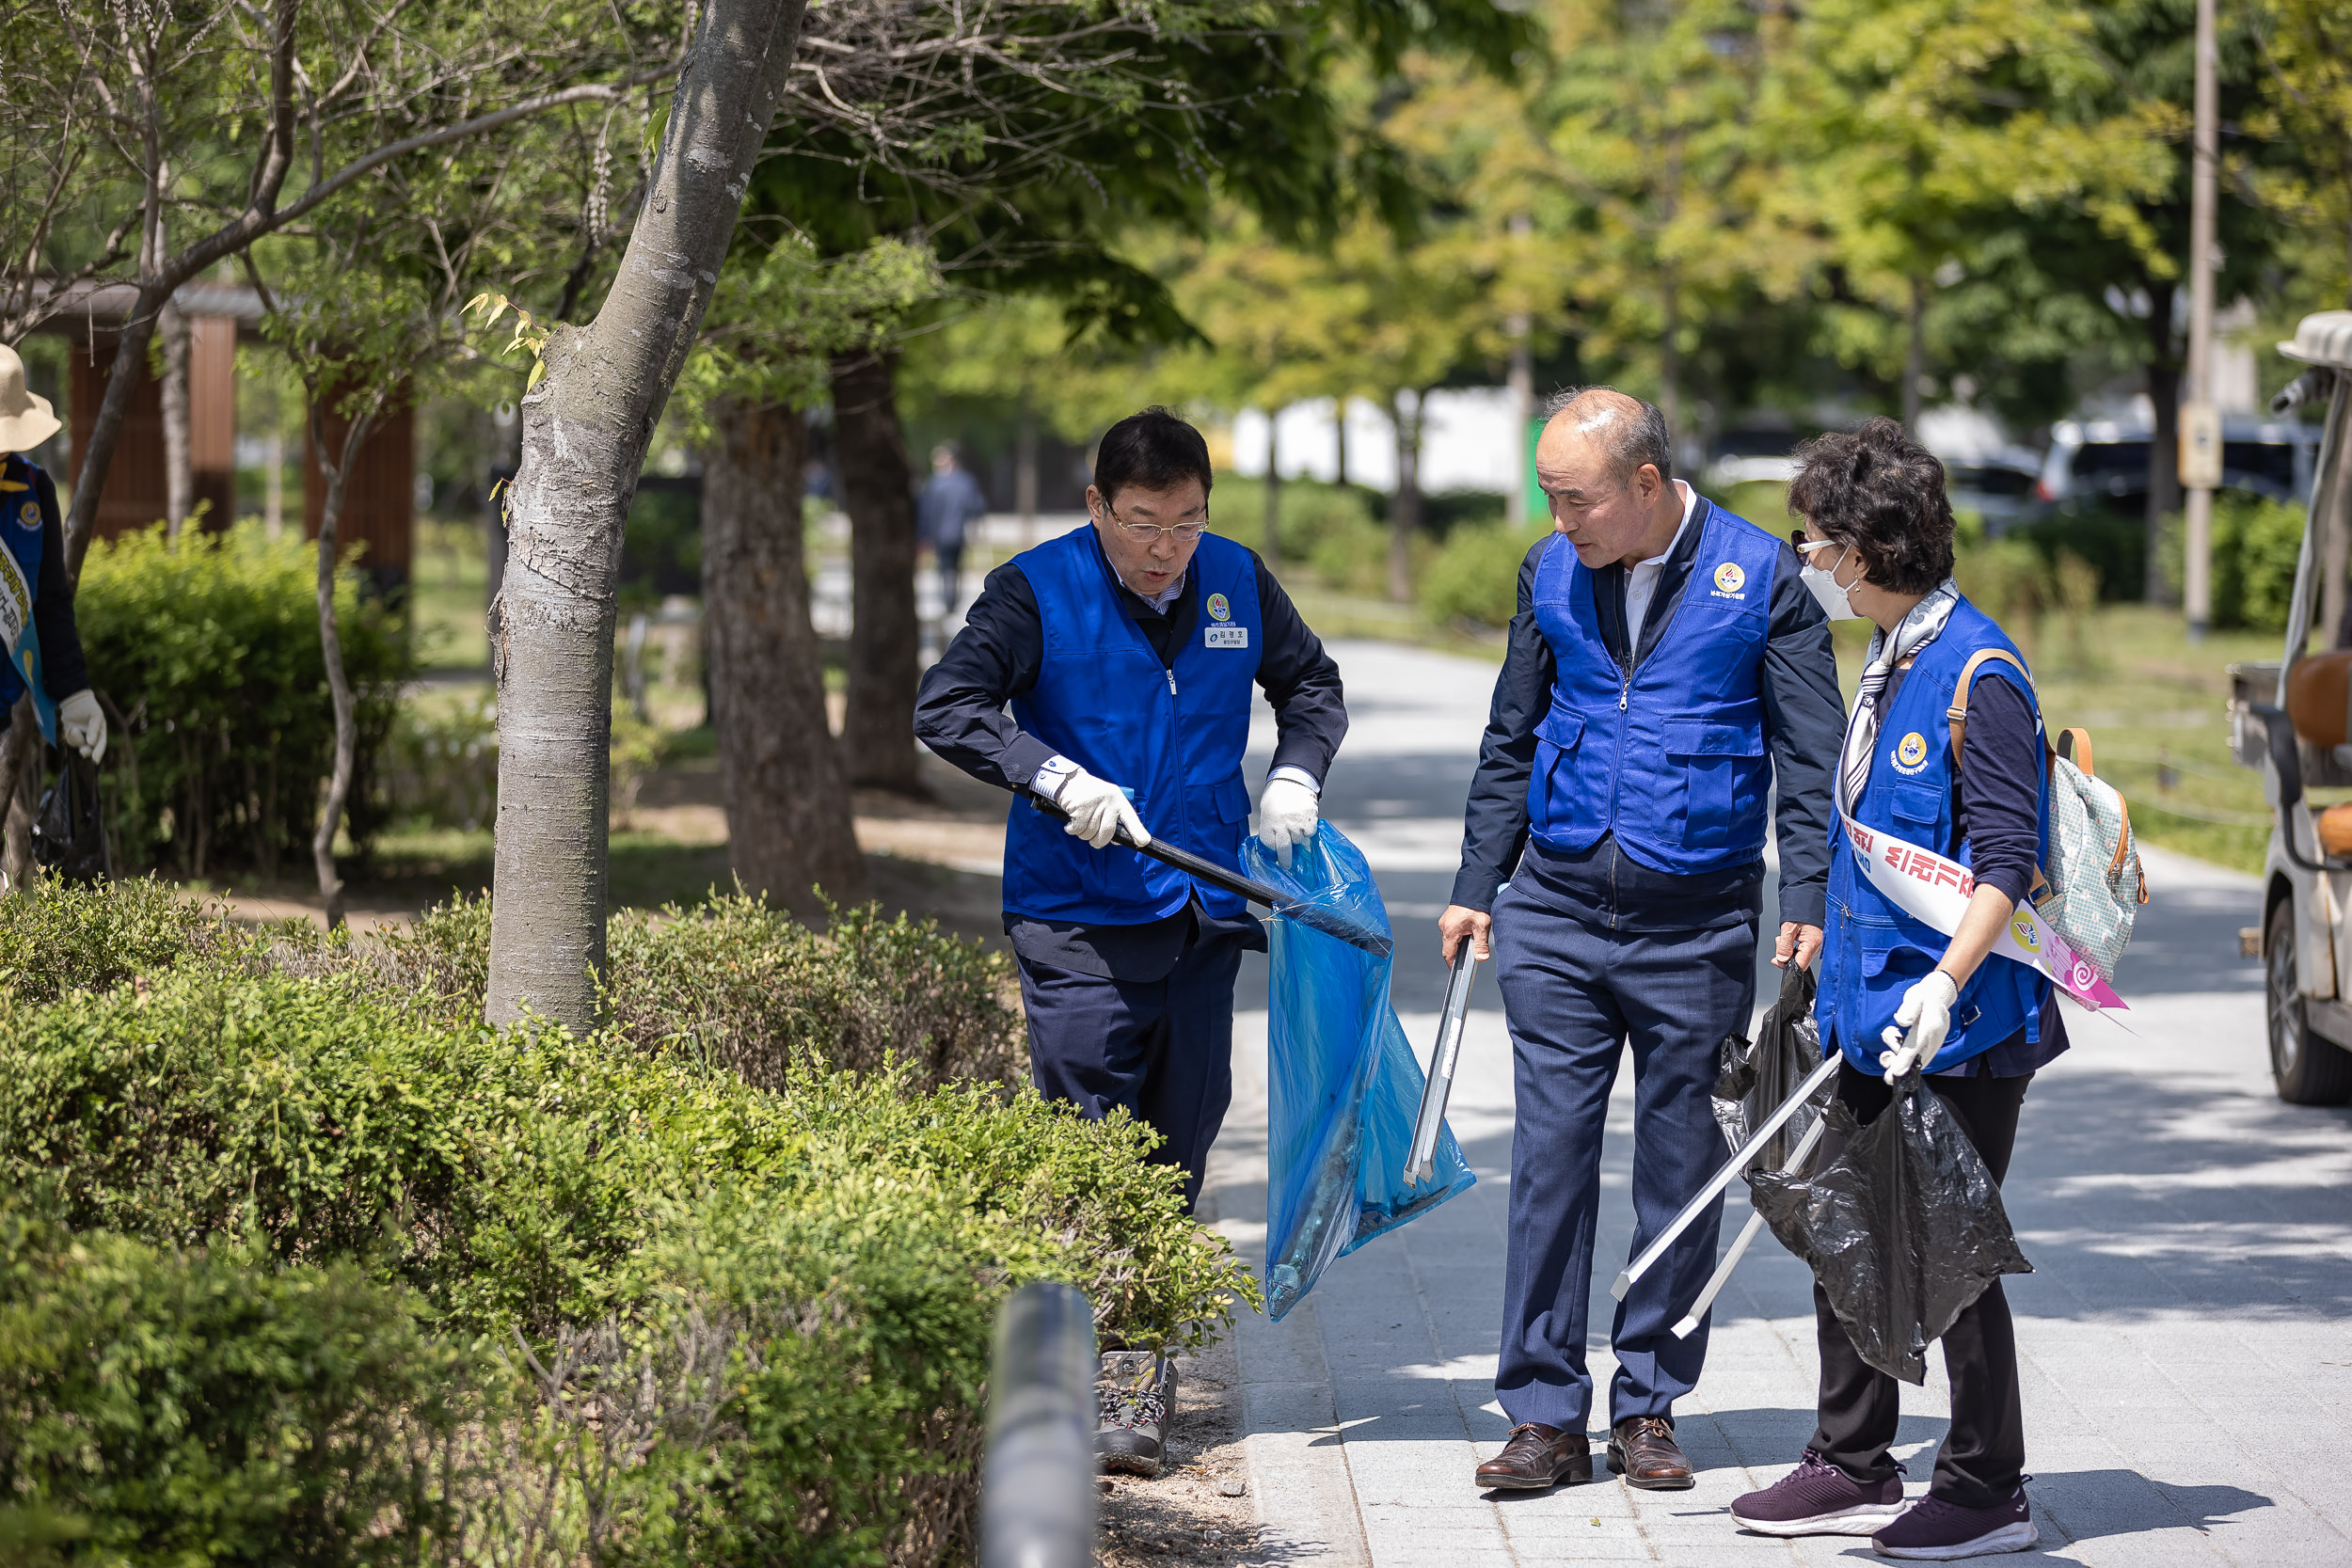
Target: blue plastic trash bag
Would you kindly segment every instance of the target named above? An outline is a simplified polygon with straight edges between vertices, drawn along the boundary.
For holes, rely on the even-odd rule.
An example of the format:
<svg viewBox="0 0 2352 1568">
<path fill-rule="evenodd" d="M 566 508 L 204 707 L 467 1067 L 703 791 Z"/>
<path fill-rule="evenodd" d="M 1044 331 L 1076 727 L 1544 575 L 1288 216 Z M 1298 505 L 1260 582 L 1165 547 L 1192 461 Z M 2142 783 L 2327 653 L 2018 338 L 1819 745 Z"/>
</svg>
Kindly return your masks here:
<svg viewBox="0 0 2352 1568">
<path fill-rule="evenodd" d="M 1264 1280 L 1269 1314 L 1278 1321 L 1309 1291 L 1328 1263 L 1469 1188 L 1474 1182 L 1450 1128 L 1441 1130 L 1432 1177 L 1416 1185 L 1403 1179 L 1426 1078 L 1389 1000 L 1392 961 L 1288 918 L 1272 920 L 1268 1065 L 1269 1131 L 1268 1221 Z M 1327 821 L 1285 868 L 1253 837 L 1243 849 L 1247 874 L 1387 935 L 1391 928 L 1363 854 Z"/>
</svg>

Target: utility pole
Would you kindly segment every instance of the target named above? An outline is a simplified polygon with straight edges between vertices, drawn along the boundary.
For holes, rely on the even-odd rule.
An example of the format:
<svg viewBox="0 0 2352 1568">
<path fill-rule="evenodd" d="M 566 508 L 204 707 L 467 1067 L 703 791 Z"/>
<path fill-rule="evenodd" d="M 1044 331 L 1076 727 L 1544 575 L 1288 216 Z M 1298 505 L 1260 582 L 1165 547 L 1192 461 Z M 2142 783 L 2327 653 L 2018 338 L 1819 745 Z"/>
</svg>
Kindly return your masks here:
<svg viewBox="0 0 2352 1568">
<path fill-rule="evenodd" d="M 1529 517 L 1530 427 L 1534 420 L 1534 404 L 1532 353 L 1532 316 L 1524 310 L 1512 312 L 1506 320 L 1506 332 L 1510 344 L 1508 385 L 1513 420 L 1514 446 L 1512 479 L 1506 493 L 1506 518 L 1513 529 L 1524 527 Z M 1515 243 L 1523 244 L 1532 231 L 1532 221 L 1526 214 L 1514 214 L 1508 225 Z"/>
<path fill-rule="evenodd" d="M 2212 379 L 2217 145 L 2217 113 L 2216 0 L 2197 0 L 2193 144 L 2191 176 L 2190 330 L 2186 394 L 2179 423 L 2179 469 L 2185 495 L 2185 554 L 2184 595 L 2190 640 L 2202 640 L 2211 624 L 2210 548 L 2213 492 L 2221 478 L 2222 438 Z"/>
</svg>

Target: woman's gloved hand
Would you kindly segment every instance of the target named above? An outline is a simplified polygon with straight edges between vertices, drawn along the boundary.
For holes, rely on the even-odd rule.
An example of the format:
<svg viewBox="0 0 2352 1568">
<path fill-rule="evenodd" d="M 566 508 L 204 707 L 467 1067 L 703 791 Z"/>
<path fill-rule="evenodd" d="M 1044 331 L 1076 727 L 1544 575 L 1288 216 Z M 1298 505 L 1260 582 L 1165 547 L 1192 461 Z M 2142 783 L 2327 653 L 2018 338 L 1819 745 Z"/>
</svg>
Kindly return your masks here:
<svg viewBox="0 0 2352 1568">
<path fill-rule="evenodd" d="M 1908 989 L 1894 1016 L 1894 1023 L 1883 1031 L 1882 1038 L 1890 1049 L 1879 1057 L 1885 1083 L 1890 1085 L 1932 1060 L 1947 1036 L 1959 988 L 1948 974 L 1939 968 Z"/>
<path fill-rule="evenodd" d="M 86 688 L 65 698 L 56 707 L 59 742 L 78 752 L 94 764 L 103 760 L 108 738 L 105 719 L 92 690 Z"/>
<path fill-rule="evenodd" d="M 1050 798 L 1070 816 L 1066 831 L 1099 849 L 1113 844 L 1123 825 L 1134 846 L 1149 845 L 1152 838 L 1121 787 L 1057 758 L 1069 769 Z"/>
<path fill-rule="evenodd" d="M 1270 778 L 1262 792 L 1258 807 L 1258 837 L 1286 870 L 1290 866 L 1295 847 L 1314 837 L 1319 822 L 1319 799 L 1314 790 L 1290 778 Z"/>
</svg>

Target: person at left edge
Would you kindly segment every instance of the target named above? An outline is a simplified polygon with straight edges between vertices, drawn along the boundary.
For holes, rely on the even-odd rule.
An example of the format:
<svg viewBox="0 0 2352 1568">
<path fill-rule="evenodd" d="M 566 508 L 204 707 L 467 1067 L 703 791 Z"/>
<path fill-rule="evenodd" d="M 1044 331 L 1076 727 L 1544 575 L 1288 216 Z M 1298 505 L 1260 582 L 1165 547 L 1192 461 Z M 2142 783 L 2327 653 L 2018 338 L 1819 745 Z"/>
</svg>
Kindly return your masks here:
<svg viewBox="0 0 2352 1568">
<path fill-rule="evenodd" d="M 24 364 L 14 349 L 0 345 L 0 531 L 8 560 L 0 563 L 0 590 L 11 602 L 0 617 L 14 624 L 15 643 L 0 666 L 0 733 L 5 733 L 16 702 L 25 691 L 22 656 L 29 652 L 44 695 L 56 702 L 57 741 L 95 763 L 103 759 L 107 740 L 106 723 L 89 684 L 64 561 L 62 527 L 54 481 L 24 454 L 54 436 L 61 426 L 48 401 L 27 391 Z M 24 606 L 29 597 L 30 626 L 24 626 Z"/>
<path fill-rule="evenodd" d="M 1008 815 L 1003 919 L 1019 968 L 1035 1086 L 1096 1118 L 1123 1107 L 1164 1139 L 1153 1158 L 1181 1167 L 1187 1207 L 1198 1199 L 1208 1154 L 1230 1101 L 1233 989 L 1242 952 L 1265 948 L 1264 930 L 1242 901 L 1113 842 L 1121 827 L 1137 843 L 1152 835 L 1236 870 L 1250 808 L 1242 765 L 1256 686 L 1274 710 L 1279 740 L 1258 809 L 1259 838 L 1281 859 L 1316 831 L 1320 787 L 1347 726 L 1339 669 L 1263 563 L 1247 546 L 1207 531 L 1212 472 L 1201 435 L 1168 410 L 1152 407 L 1119 422 L 1101 439 L 1087 500 L 1089 521 L 992 571 L 958 635 L 919 688 L 915 733 L 937 754 L 980 780 L 1055 803 L 1069 820 L 1017 798 Z M 1111 1468 L 1156 1474 L 1172 1386 L 1167 1360 L 1145 1349 L 1106 1355 L 1101 1455 Z"/>
</svg>

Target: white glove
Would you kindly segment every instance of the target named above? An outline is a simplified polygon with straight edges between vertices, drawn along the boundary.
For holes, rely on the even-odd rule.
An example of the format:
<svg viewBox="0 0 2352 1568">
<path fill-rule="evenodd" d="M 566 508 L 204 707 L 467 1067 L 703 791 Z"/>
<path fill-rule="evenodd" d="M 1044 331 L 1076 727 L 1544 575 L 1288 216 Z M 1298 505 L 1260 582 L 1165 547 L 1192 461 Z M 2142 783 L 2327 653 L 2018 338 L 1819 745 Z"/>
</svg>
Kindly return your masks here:
<svg viewBox="0 0 2352 1568">
<path fill-rule="evenodd" d="M 1880 1056 L 1884 1081 L 1890 1085 L 1932 1059 L 1949 1033 L 1952 1008 L 1958 997 L 1958 985 L 1948 974 L 1939 969 L 1910 987 L 1894 1015 L 1894 1023 L 1883 1031 L 1882 1039 L 1891 1049 Z"/>
<path fill-rule="evenodd" d="M 1051 799 L 1070 816 L 1066 831 L 1099 849 L 1111 845 L 1123 824 L 1134 846 L 1149 845 L 1151 837 L 1121 787 L 1073 766 Z"/>
<path fill-rule="evenodd" d="M 1313 838 L 1319 823 L 1319 799 L 1315 791 L 1293 778 L 1270 778 L 1263 790 L 1258 806 L 1258 836 L 1262 844 L 1274 852 L 1279 864 L 1287 869 L 1291 863 L 1294 847 Z"/>
<path fill-rule="evenodd" d="M 101 707 L 90 689 L 84 689 L 67 697 L 57 706 L 57 725 L 60 742 L 79 752 L 94 764 L 103 760 L 107 742 L 107 726 Z"/>
</svg>

